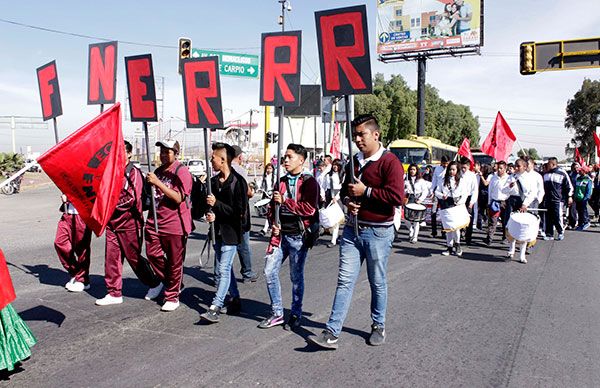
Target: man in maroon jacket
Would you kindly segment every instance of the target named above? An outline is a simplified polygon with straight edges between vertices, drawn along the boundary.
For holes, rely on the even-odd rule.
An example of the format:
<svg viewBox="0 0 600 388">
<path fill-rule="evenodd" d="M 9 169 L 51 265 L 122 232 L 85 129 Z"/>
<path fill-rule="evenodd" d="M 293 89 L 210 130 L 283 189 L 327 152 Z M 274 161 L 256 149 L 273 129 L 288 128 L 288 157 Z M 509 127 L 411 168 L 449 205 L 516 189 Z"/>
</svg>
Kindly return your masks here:
<svg viewBox="0 0 600 388">
<path fill-rule="evenodd" d="M 307 156 L 307 151 L 305 147 L 299 144 L 289 144 L 284 157 L 284 164 L 287 174 L 281 178 L 278 187 L 273 192 L 273 203 L 280 204 L 279 224 L 272 218 L 272 235 L 265 260 L 265 267 L 264 272 L 271 303 L 272 315 L 261 322 L 258 327 L 264 329 L 284 324 L 283 307 L 279 274 L 283 262 L 289 258 L 290 270 L 290 276 L 292 283 L 292 296 L 291 313 L 283 328 L 287 330 L 294 330 L 300 328 L 304 287 L 304 266 L 309 249 L 313 245 L 311 229 L 318 226 L 318 215 L 319 187 L 315 178 L 308 174 L 303 174 L 303 166 Z"/>
<path fill-rule="evenodd" d="M 125 145 L 128 163 L 126 169 L 124 186 L 120 194 L 119 201 L 106 229 L 105 262 L 105 282 L 107 290 L 106 296 L 101 299 L 96 300 L 95 304 L 101 306 L 117 304 L 122 303 L 122 277 L 123 259 L 126 258 L 137 277 L 146 285 L 152 288 L 156 287 L 161 283 L 151 269 L 147 260 L 141 255 L 143 218 L 142 211 L 142 200 L 143 176 L 140 170 L 134 166 L 130 160 L 132 155 L 132 145 L 125 140 Z"/>
<path fill-rule="evenodd" d="M 337 349 L 339 335 L 349 308 L 354 287 L 359 274 L 362 262 L 366 261 L 368 278 L 372 294 L 371 307 L 372 331 L 368 343 L 373 346 L 382 345 L 385 341 L 385 318 L 387 302 L 387 284 L 386 275 L 387 263 L 394 238 L 394 228 L 393 223 L 395 208 L 403 203 L 404 191 L 404 175 L 402 165 L 397 157 L 386 150 L 379 141 L 380 129 L 376 118 L 371 115 L 361 115 L 352 120 L 352 130 L 356 145 L 360 151 L 354 158 L 354 173 L 347 172 L 340 195 L 348 209 L 348 217 L 340 247 L 340 255 L 338 281 L 331 314 L 325 330 L 317 336 L 312 336 L 307 339 L 321 348 Z M 358 222 L 358 235 L 354 229 Z"/>
</svg>

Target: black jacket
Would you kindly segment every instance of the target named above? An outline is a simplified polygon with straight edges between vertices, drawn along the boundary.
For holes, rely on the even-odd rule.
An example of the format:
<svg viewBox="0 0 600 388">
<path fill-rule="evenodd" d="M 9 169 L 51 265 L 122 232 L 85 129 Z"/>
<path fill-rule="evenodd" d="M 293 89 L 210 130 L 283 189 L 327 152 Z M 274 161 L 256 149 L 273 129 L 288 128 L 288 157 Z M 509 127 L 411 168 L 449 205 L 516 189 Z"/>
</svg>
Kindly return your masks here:
<svg viewBox="0 0 600 388">
<path fill-rule="evenodd" d="M 212 209 L 215 216 L 215 235 L 217 240 L 221 240 L 225 245 L 237 245 L 241 242 L 243 231 L 243 225 L 249 208 L 247 194 L 248 188 L 244 178 L 232 169 L 230 174 L 226 181 L 221 184 L 219 181 L 219 174 L 211 179 L 212 194 L 216 197 L 216 202 Z"/>
</svg>

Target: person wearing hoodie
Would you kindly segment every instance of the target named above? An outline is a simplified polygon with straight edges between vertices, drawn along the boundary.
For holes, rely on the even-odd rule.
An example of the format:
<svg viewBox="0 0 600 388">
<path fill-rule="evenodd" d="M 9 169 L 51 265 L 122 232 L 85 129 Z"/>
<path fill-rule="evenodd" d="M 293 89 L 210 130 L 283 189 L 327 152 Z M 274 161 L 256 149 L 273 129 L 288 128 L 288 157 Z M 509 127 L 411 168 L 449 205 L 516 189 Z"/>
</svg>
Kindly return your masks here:
<svg viewBox="0 0 600 388">
<path fill-rule="evenodd" d="M 591 197 L 593 188 L 593 184 L 592 179 L 588 176 L 589 168 L 585 166 L 581 166 L 578 170 L 578 175 L 575 181 L 575 188 L 574 199 L 578 223 L 577 230 L 581 231 L 590 228 L 590 223 L 588 209 L 588 203 Z"/>
</svg>

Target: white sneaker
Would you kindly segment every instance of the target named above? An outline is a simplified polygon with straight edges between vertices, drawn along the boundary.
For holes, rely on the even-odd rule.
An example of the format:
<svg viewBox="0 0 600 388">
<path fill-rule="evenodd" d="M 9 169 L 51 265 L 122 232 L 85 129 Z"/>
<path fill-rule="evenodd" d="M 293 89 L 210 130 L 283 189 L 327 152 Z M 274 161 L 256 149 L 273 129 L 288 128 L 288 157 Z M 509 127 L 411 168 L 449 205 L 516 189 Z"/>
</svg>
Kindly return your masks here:
<svg viewBox="0 0 600 388">
<path fill-rule="evenodd" d="M 96 299 L 95 304 L 99 306 L 103 306 L 119 304 L 123 303 L 123 297 L 115 297 L 109 294 L 106 295 L 106 296 L 101 299 Z"/>
<path fill-rule="evenodd" d="M 76 281 L 72 283 L 67 285 L 66 288 L 69 292 L 81 292 L 85 290 L 89 290 L 90 289 L 90 285 L 89 284 L 85 285 L 84 283 Z"/>
<path fill-rule="evenodd" d="M 520 261 L 520 263 L 527 264 L 527 262 L 526 258 L 521 258 Z"/>
<path fill-rule="evenodd" d="M 158 286 L 149 289 L 145 297 L 146 300 L 152 300 L 158 297 L 160 294 L 163 288 L 163 284 L 161 282 Z"/>
<path fill-rule="evenodd" d="M 169 312 L 176 310 L 179 306 L 180 305 L 179 301 L 176 302 L 168 301 L 164 303 L 160 311 Z"/>
<path fill-rule="evenodd" d="M 73 284 L 75 282 L 75 278 L 71 278 L 65 285 L 65 288 L 68 289 L 69 285 Z"/>
</svg>

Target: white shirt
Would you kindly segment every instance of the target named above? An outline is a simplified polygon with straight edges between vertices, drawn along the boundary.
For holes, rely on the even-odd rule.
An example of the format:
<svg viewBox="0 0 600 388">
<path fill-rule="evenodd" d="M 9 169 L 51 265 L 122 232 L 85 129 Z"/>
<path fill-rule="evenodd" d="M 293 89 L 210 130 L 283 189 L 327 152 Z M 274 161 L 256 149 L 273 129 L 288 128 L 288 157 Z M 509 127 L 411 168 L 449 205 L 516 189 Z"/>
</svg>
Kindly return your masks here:
<svg viewBox="0 0 600 388">
<path fill-rule="evenodd" d="M 543 176 L 535 171 L 530 171 L 526 173 L 528 173 L 536 183 L 535 187 L 536 195 L 537 200 L 538 204 L 541 204 L 545 195 Z"/>
<path fill-rule="evenodd" d="M 511 196 L 521 196 L 519 189 L 518 181 L 519 183 L 520 181 L 523 192 L 524 199 L 523 200 L 523 206 L 529 207 L 533 201 L 537 198 L 538 191 L 537 186 L 537 182 L 533 176 L 526 172 L 520 174 L 514 174 L 509 177 L 507 187 L 504 192 Z M 515 183 L 511 188 L 510 183 Z"/>
<path fill-rule="evenodd" d="M 462 176 L 460 181 L 461 185 L 464 184 L 464 188 L 466 195 L 471 197 L 469 205 L 477 203 L 478 197 L 479 188 L 478 183 L 477 176 L 473 171 L 467 170 Z"/>
<path fill-rule="evenodd" d="M 500 201 L 504 201 L 508 199 L 508 182 L 509 174 L 505 173 L 501 178 L 497 173 L 494 173 L 490 180 L 489 189 L 488 204 L 490 204 L 492 200 Z"/>
<path fill-rule="evenodd" d="M 464 182 L 462 178 L 457 186 L 453 177 L 450 181 L 450 187 L 445 186 L 443 179 L 440 180 L 435 190 L 435 194 L 437 198 L 442 199 L 445 197 L 453 197 L 456 201 L 456 205 L 461 205 L 466 203 L 467 198 L 468 194 L 465 189 L 466 185 L 465 186 Z"/>
<path fill-rule="evenodd" d="M 429 187 L 428 182 L 424 179 L 415 180 L 415 177 L 409 177 L 408 174 L 405 178 L 405 182 L 404 186 L 405 190 L 405 194 L 414 194 L 416 201 L 420 203 L 424 201 L 429 194 Z M 411 185 L 410 181 L 414 182 Z M 412 189 L 414 185 L 414 190 Z"/>
<path fill-rule="evenodd" d="M 445 176 L 446 168 L 440 165 L 441 166 L 436 166 L 432 173 L 431 192 L 433 193 L 436 189 L 440 181 L 443 181 Z"/>
</svg>

